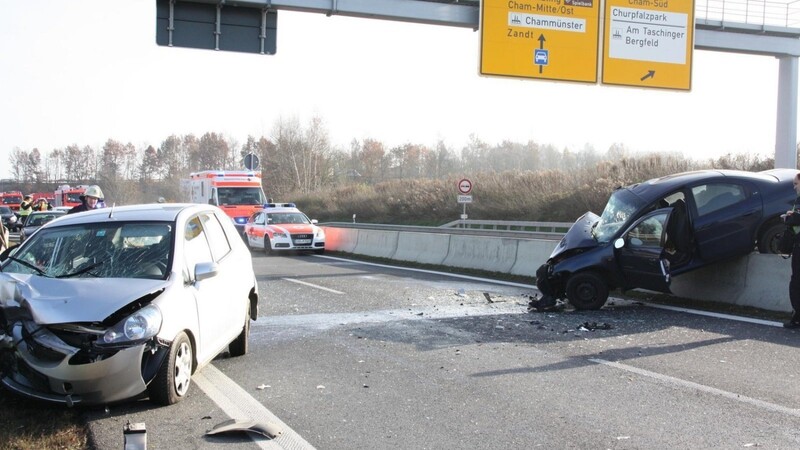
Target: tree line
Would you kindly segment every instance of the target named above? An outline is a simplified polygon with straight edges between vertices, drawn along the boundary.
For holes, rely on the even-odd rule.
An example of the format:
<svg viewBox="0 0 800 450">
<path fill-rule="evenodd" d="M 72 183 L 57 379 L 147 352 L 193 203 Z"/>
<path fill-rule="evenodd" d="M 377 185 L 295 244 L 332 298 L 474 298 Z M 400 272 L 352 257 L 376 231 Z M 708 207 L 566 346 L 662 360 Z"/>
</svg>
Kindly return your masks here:
<svg viewBox="0 0 800 450">
<path fill-rule="evenodd" d="M 432 146 L 410 142 L 390 148 L 378 139 L 352 140 L 346 149 L 332 146 L 323 120 L 317 116 L 304 125 L 294 118 L 277 119 L 269 136 L 248 136 L 242 144 L 217 132 L 207 132 L 199 137 L 192 134 L 167 136 L 157 148 L 149 144 L 143 148 L 109 138 L 101 148 L 74 144 L 44 152 L 37 148 L 12 150 L 9 160 L 11 183 L 4 183 L 3 190 L 19 190 L 25 192 L 47 192 L 62 184 L 99 184 L 109 200 L 119 204 L 150 202 L 162 197 L 170 201 L 184 201 L 179 181 L 187 178 L 191 172 L 214 169 L 241 170 L 244 155 L 252 153 L 259 157 L 265 193 L 278 201 L 314 197 L 318 192 L 323 198 L 336 190 L 351 192 L 361 186 L 372 189 L 401 180 L 440 181 L 466 176 L 484 176 L 494 174 L 554 171 L 568 177 L 572 174 L 596 172 L 598 165 L 609 163 L 614 167 L 624 161 L 628 164 L 659 164 L 662 170 L 672 170 L 681 167 L 708 167 L 761 170 L 773 167 L 774 160 L 756 155 L 729 155 L 702 162 L 693 161 L 678 154 L 640 155 L 617 143 L 601 153 L 588 144 L 578 151 L 530 141 L 523 143 L 508 141 L 490 145 L 473 134 L 462 148 L 454 149 L 441 140 Z M 525 188 L 509 186 L 507 195 L 525 192 Z"/>
</svg>

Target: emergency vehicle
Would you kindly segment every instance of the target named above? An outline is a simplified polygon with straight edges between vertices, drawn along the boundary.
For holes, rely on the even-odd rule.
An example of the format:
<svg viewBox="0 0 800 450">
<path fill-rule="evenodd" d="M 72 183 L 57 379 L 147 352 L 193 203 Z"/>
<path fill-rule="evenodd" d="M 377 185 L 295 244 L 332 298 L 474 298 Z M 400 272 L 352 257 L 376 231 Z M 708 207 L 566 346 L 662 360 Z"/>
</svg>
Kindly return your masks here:
<svg viewBox="0 0 800 450">
<path fill-rule="evenodd" d="M 238 231 L 241 235 L 248 218 L 255 212 L 261 210 L 266 202 L 266 198 L 262 189 L 260 172 L 248 171 L 203 171 L 190 174 L 190 202 L 216 205 L 224 211 L 233 221 Z"/>
<path fill-rule="evenodd" d="M 87 186 L 83 185 L 72 187 L 68 185 L 61 185 L 54 191 L 54 206 L 67 206 L 72 207 L 80 205 L 82 202 L 80 197 L 86 190 Z"/>
<path fill-rule="evenodd" d="M 19 211 L 20 204 L 23 200 L 23 194 L 19 191 L 0 192 L 0 203 L 4 205 L 9 207 L 13 211 Z"/>
<path fill-rule="evenodd" d="M 264 205 L 263 210 L 252 215 L 248 220 L 244 228 L 247 246 L 253 249 L 263 249 L 267 255 L 271 255 L 278 251 L 312 251 L 317 254 L 324 254 L 325 234 L 323 229 L 317 226 L 318 220 L 311 220 L 292 203 L 269 203 Z"/>
</svg>

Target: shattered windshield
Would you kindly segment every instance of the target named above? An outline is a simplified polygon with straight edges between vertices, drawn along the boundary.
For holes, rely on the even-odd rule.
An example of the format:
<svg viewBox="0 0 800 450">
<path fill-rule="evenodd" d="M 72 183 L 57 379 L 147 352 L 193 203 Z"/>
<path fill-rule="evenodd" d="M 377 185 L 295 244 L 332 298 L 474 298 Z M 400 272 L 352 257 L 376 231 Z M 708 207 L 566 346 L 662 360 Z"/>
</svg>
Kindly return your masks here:
<svg viewBox="0 0 800 450">
<path fill-rule="evenodd" d="M 604 209 L 599 221 L 595 225 L 593 231 L 593 235 L 597 241 L 602 243 L 610 241 L 632 218 L 636 212 L 643 204 L 641 199 L 626 189 L 618 189 L 612 193 Z"/>
<path fill-rule="evenodd" d="M 41 229 L 3 264 L 2 272 L 33 274 L 55 278 L 86 277 L 109 278 L 137 278 L 166 279 L 172 256 L 173 227 L 170 223 L 158 222 L 127 222 L 123 223 L 97 223 Z"/>
</svg>

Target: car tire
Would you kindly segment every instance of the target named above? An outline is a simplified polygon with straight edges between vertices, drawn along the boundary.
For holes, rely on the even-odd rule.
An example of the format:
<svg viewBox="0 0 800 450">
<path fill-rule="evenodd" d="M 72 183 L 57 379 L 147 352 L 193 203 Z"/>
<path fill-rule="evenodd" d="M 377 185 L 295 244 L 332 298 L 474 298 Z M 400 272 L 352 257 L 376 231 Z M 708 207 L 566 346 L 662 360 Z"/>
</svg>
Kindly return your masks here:
<svg viewBox="0 0 800 450">
<path fill-rule="evenodd" d="M 785 225 L 781 223 L 776 223 L 767 227 L 763 233 L 758 238 L 757 248 L 760 253 L 768 253 L 779 254 L 778 245 L 778 240 L 779 234 L 783 232 Z"/>
<path fill-rule="evenodd" d="M 250 325 L 250 321 L 251 319 L 249 306 L 245 316 L 244 325 L 242 331 L 236 339 L 229 344 L 229 352 L 232 357 L 244 356 L 248 352 Z"/>
<path fill-rule="evenodd" d="M 273 251 L 271 245 L 271 241 L 268 236 L 264 235 L 264 252 L 266 256 L 271 256 L 273 255 Z"/>
<path fill-rule="evenodd" d="M 189 391 L 191 381 L 193 362 L 193 351 L 191 343 L 187 335 L 183 331 L 177 335 L 170 348 L 167 358 L 162 364 L 156 376 L 148 387 L 148 393 L 151 401 L 161 405 L 169 405 L 174 404 L 183 399 Z"/>
<path fill-rule="evenodd" d="M 250 245 L 250 243 L 248 237 L 246 233 L 242 232 L 241 236 L 246 246 L 249 250 L 252 250 L 252 248 Z"/>
<path fill-rule="evenodd" d="M 582 272 L 572 275 L 568 280 L 566 286 L 566 296 L 570 303 L 578 310 L 596 310 L 601 308 L 607 301 L 609 292 L 608 286 L 601 276 L 593 272 Z"/>
</svg>

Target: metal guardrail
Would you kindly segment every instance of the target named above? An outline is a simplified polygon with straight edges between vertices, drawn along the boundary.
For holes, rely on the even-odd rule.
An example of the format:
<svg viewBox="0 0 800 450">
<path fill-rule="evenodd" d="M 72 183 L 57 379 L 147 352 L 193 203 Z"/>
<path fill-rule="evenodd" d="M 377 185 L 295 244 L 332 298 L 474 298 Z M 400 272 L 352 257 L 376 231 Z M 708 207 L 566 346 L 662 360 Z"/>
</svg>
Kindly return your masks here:
<svg viewBox="0 0 800 450">
<path fill-rule="evenodd" d="M 698 22 L 711 21 L 723 23 L 733 23 L 753 25 L 764 27 L 775 27 L 796 28 L 800 27 L 800 0 L 774 0 L 770 1 L 762 0 L 696 0 L 695 7 L 695 18 Z"/>
<path fill-rule="evenodd" d="M 458 228 L 463 229 L 505 231 L 540 233 L 549 233 L 561 235 L 567 232 L 574 222 L 553 222 L 509 221 L 487 220 L 456 220 L 440 226 L 440 228 Z"/>
<path fill-rule="evenodd" d="M 370 223 L 340 222 L 321 223 L 318 225 L 340 228 L 366 229 L 377 230 L 462 235 L 506 237 L 529 239 L 560 240 L 573 223 L 551 222 L 497 221 L 467 220 L 458 220 L 437 227 L 377 224 Z M 470 226 L 460 227 L 461 224 Z"/>
</svg>

